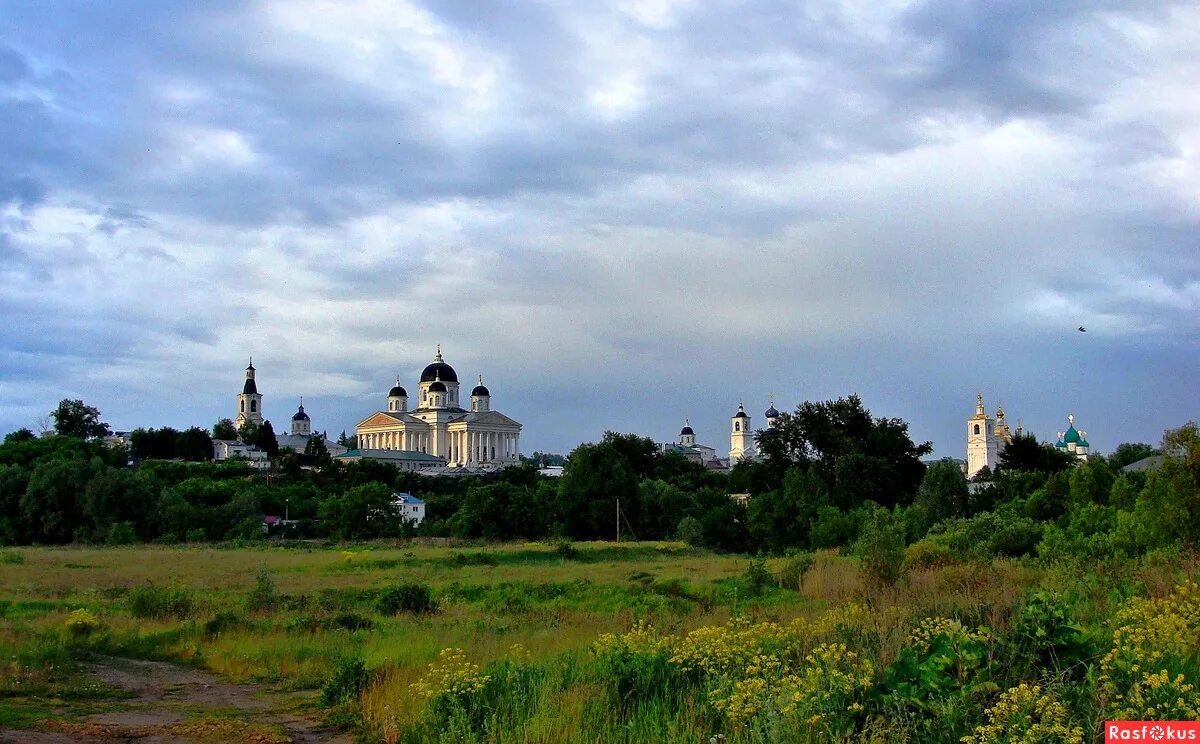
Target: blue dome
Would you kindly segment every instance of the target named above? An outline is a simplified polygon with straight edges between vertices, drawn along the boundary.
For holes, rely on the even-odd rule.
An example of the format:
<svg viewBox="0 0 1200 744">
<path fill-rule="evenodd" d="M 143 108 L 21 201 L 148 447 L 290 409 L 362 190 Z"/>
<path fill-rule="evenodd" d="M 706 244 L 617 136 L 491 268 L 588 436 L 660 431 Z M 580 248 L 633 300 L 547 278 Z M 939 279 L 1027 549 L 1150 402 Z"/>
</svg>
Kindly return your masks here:
<svg viewBox="0 0 1200 744">
<path fill-rule="evenodd" d="M 779 415 L 779 410 L 778 412 L 772 404 L 765 413 L 765 417 L 769 419 L 777 418 Z"/>
<path fill-rule="evenodd" d="M 486 386 L 481 384 L 472 389 L 471 396 L 490 396 L 490 392 Z"/>
<path fill-rule="evenodd" d="M 681 429 L 680 436 L 687 435 L 695 435 L 693 430 L 691 426 L 686 426 Z"/>
<path fill-rule="evenodd" d="M 293 415 L 292 420 L 295 421 L 306 421 L 311 419 L 306 413 L 303 406 L 301 405 L 296 413 Z"/>
</svg>

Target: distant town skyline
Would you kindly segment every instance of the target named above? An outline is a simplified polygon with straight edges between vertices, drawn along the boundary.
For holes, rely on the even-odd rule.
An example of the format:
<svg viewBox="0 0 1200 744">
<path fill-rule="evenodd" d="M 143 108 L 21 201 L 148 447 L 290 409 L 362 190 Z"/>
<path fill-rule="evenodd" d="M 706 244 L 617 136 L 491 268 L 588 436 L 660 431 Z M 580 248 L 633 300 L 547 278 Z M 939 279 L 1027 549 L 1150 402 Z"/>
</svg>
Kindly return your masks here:
<svg viewBox="0 0 1200 744">
<path fill-rule="evenodd" d="M 315 429 L 351 433 L 399 377 L 414 382 L 440 342 L 456 368 L 483 374 L 497 407 L 522 422 L 521 450 L 564 452 L 611 429 L 673 441 L 687 417 L 701 442 L 723 451 L 739 400 L 761 428 L 771 392 L 778 409 L 857 393 L 875 416 L 899 417 L 940 456 L 962 457 L 976 394 L 1046 441 L 1074 414 L 1097 453 L 1129 440 L 1157 443 L 1163 431 L 1200 416 L 1200 94 L 1200 6 L 1149 0 L 1048 3 L 753 2 L 730 5 L 670 0 L 586 4 L 359 3 L 8 3 L 0 25 L 0 431 L 33 425 L 63 398 L 83 398 L 116 428 L 202 425 L 232 416 L 247 359 L 253 354 L 266 416 L 280 432 L 302 397 Z"/>
</svg>

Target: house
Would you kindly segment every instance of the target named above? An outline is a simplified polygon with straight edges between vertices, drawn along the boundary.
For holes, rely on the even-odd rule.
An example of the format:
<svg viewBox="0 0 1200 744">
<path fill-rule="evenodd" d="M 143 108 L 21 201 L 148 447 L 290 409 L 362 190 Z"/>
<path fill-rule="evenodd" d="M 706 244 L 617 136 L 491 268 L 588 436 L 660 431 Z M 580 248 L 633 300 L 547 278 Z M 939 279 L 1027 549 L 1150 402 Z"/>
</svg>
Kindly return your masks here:
<svg viewBox="0 0 1200 744">
<path fill-rule="evenodd" d="M 248 445 L 236 440 L 224 440 L 214 439 L 213 444 L 213 461 L 219 461 L 233 459 L 240 459 L 247 460 L 251 466 L 257 469 L 266 469 L 270 467 L 267 452 L 252 445 Z"/>
<path fill-rule="evenodd" d="M 415 527 L 420 525 L 423 521 L 425 517 L 425 502 L 409 493 L 405 492 L 397 492 L 394 496 L 393 502 L 396 507 L 398 516 L 404 521 L 409 522 Z"/>
</svg>

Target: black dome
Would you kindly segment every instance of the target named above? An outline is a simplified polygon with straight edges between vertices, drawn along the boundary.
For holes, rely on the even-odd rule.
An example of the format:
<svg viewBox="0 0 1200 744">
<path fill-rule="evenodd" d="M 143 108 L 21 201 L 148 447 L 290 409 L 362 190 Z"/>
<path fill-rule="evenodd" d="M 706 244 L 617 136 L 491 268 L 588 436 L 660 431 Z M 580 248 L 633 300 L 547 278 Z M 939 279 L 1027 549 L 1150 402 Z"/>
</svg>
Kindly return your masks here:
<svg viewBox="0 0 1200 744">
<path fill-rule="evenodd" d="M 391 397 L 407 397 L 407 393 L 405 389 L 400 385 L 396 385 L 389 391 L 388 396 Z"/>
<path fill-rule="evenodd" d="M 765 418 L 777 418 L 779 415 L 779 413 L 772 404 L 765 413 Z"/>
<path fill-rule="evenodd" d="M 303 409 L 302 405 L 297 412 L 293 415 L 292 419 L 293 421 L 310 420 L 310 418 Z"/>
<path fill-rule="evenodd" d="M 440 381 L 434 381 L 428 388 L 429 392 L 447 392 L 446 386 Z"/>
<path fill-rule="evenodd" d="M 257 394 L 256 384 L 254 379 L 250 378 L 245 380 L 243 391 L 243 394 Z"/>
<path fill-rule="evenodd" d="M 420 378 L 420 382 L 430 382 L 439 379 L 444 382 L 459 382 L 455 370 L 449 365 L 441 361 L 436 361 L 430 364 L 424 369 Z"/>
<path fill-rule="evenodd" d="M 471 393 L 472 396 L 490 396 L 490 392 L 486 386 L 481 384 L 476 386 L 473 389 Z"/>
<path fill-rule="evenodd" d="M 695 435 L 693 430 L 690 426 L 686 426 L 681 429 L 680 436 L 687 435 Z"/>
<path fill-rule="evenodd" d="M 734 418 L 749 418 L 748 414 L 745 413 L 743 409 L 739 408 L 738 412 L 734 416 Z"/>
</svg>

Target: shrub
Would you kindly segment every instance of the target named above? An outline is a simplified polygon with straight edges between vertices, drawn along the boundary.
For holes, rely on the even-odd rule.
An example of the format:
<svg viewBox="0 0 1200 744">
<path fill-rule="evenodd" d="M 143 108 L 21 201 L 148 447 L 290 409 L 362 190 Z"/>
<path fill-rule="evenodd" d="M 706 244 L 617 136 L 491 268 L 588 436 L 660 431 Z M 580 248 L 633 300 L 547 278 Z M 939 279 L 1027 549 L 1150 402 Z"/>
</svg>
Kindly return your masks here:
<svg viewBox="0 0 1200 744">
<path fill-rule="evenodd" d="M 113 523 L 108 530 L 105 540 L 107 545 L 127 545 L 135 543 L 138 541 L 134 528 L 133 523 L 127 521 Z"/>
<path fill-rule="evenodd" d="M 239 627 L 245 624 L 245 620 L 242 616 L 230 611 L 222 611 L 210 618 L 204 625 L 204 632 L 209 635 L 217 635 L 227 630 Z"/>
<path fill-rule="evenodd" d="M 5 550 L 0 552 L 0 564 L 7 565 L 23 565 L 25 561 L 24 555 L 14 550 Z"/>
<path fill-rule="evenodd" d="M 367 617 L 351 612 L 340 612 L 333 617 L 329 623 L 330 627 L 349 631 L 368 630 L 373 627 L 373 622 Z"/>
<path fill-rule="evenodd" d="M 186 591 L 180 588 L 172 589 L 160 588 L 148 583 L 131 589 L 128 598 L 128 608 L 132 616 L 139 618 L 182 618 L 191 614 L 193 607 L 192 599 Z"/>
<path fill-rule="evenodd" d="M 676 534 L 678 539 L 693 547 L 701 547 L 704 543 L 704 532 L 703 525 L 699 520 L 694 517 L 688 516 L 680 520 L 677 527 Z"/>
<path fill-rule="evenodd" d="M 376 610 L 379 614 L 389 616 L 404 612 L 416 615 L 437 613 L 438 605 L 429 586 L 421 583 L 410 582 L 387 588 L 376 601 Z"/>
<path fill-rule="evenodd" d="M 80 608 L 73 611 L 68 615 L 64 623 L 64 627 L 70 637 L 77 639 L 85 639 L 100 627 L 99 619 L 92 613 L 85 609 Z"/>
<path fill-rule="evenodd" d="M 743 577 L 743 581 L 748 595 L 754 597 L 759 596 L 774 582 L 774 578 L 767 567 L 765 558 L 761 555 L 751 558 Z"/>
<path fill-rule="evenodd" d="M 868 586 L 894 586 L 902 576 L 905 551 L 904 538 L 902 526 L 892 513 L 881 508 L 873 511 L 864 524 L 856 546 L 856 551 L 862 558 L 862 566 L 865 582 Z"/>
<path fill-rule="evenodd" d="M 357 698 L 367 681 L 368 677 L 364 662 L 361 658 L 352 657 L 339 659 L 333 672 L 321 688 L 321 700 L 326 705 L 336 705 Z"/>
<path fill-rule="evenodd" d="M 783 565 L 777 573 L 778 582 L 781 586 L 791 589 L 797 590 L 801 589 L 804 576 L 814 565 L 814 558 L 811 552 L 798 552 L 786 558 Z"/>
<path fill-rule="evenodd" d="M 277 608 L 282 600 L 268 571 L 264 568 L 259 571 L 254 588 L 250 592 L 247 599 L 247 609 L 252 612 L 270 612 Z"/>
<path fill-rule="evenodd" d="M 554 547 L 554 552 L 560 557 L 565 560 L 573 560 L 579 557 L 579 552 L 571 541 L 567 540 L 560 540 L 555 542 Z"/>
<path fill-rule="evenodd" d="M 202 528 L 193 528 L 186 531 L 185 540 L 188 542 L 204 542 L 208 540 L 206 531 Z"/>
</svg>

